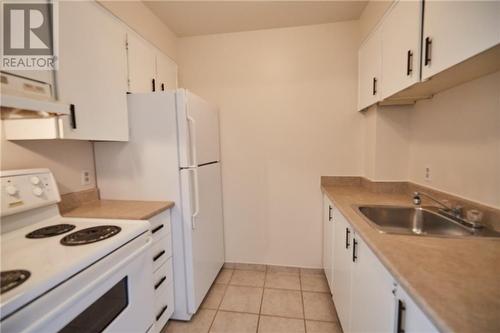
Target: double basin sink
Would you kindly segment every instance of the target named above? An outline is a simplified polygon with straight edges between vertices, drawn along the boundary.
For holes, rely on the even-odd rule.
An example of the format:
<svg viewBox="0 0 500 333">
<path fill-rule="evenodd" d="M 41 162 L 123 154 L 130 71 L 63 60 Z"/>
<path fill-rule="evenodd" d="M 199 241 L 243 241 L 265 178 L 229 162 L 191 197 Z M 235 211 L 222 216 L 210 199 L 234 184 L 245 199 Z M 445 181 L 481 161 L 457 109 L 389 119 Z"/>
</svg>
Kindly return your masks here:
<svg viewBox="0 0 500 333">
<path fill-rule="evenodd" d="M 458 222 L 439 213 L 439 209 L 435 207 L 421 207 L 374 205 L 355 205 L 354 208 L 371 225 L 381 232 L 387 233 L 426 236 L 461 237 L 500 237 L 500 233 L 485 226 L 478 228 L 469 228 Z"/>
</svg>

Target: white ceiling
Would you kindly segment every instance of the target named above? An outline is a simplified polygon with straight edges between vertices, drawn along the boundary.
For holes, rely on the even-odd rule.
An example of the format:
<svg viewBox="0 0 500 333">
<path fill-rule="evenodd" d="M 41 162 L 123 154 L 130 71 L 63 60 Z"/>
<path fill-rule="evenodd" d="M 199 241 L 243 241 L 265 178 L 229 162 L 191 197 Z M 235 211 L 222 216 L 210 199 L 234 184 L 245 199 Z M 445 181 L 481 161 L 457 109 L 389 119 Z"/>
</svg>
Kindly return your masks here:
<svg viewBox="0 0 500 333">
<path fill-rule="evenodd" d="M 356 1 L 352 0 L 342 1 L 263 1 L 143 1 L 170 29 L 180 37 L 220 33 L 234 32 L 316 24 L 358 19 L 366 5 L 368 1 Z"/>
</svg>

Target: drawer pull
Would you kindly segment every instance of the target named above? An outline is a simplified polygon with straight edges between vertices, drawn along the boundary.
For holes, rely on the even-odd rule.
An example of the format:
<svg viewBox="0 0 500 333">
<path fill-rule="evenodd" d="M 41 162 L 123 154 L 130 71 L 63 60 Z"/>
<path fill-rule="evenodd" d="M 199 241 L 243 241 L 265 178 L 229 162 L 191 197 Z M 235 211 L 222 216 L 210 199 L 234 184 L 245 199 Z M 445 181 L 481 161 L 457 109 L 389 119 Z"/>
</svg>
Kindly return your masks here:
<svg viewBox="0 0 500 333">
<path fill-rule="evenodd" d="M 349 241 L 349 237 L 350 231 L 347 227 L 346 229 L 345 236 L 345 248 L 348 249 L 349 249 L 350 244 Z"/>
<path fill-rule="evenodd" d="M 152 234 L 156 233 L 157 232 L 163 228 L 164 226 L 164 224 L 162 224 L 158 226 L 153 229 L 152 230 Z"/>
<path fill-rule="evenodd" d="M 154 288 L 155 290 L 159 288 L 163 283 L 166 279 L 166 276 L 163 276 L 154 286 Z"/>
<path fill-rule="evenodd" d="M 158 321 L 166 310 L 167 310 L 168 306 L 169 305 L 165 305 L 162 309 L 156 316 L 156 321 Z"/>
<path fill-rule="evenodd" d="M 405 331 L 403 327 L 403 314 L 406 309 L 404 303 L 400 300 L 398 300 L 397 307 L 397 320 L 396 333 L 404 333 Z"/>
<path fill-rule="evenodd" d="M 153 257 L 153 261 L 156 261 L 157 260 L 165 254 L 165 250 L 162 250 L 162 251 L 158 253 L 158 254 Z"/>
</svg>

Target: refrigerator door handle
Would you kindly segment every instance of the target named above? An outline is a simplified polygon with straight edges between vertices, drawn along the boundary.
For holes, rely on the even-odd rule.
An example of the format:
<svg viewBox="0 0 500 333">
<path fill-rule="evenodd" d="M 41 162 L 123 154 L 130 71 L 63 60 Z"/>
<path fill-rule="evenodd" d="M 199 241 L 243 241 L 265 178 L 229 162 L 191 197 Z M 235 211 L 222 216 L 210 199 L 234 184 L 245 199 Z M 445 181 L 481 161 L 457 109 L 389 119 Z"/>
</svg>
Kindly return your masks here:
<svg viewBox="0 0 500 333">
<path fill-rule="evenodd" d="M 189 169 L 193 172 L 194 194 L 195 209 L 191 217 L 192 229 L 194 230 L 196 227 L 196 217 L 198 217 L 200 204 L 199 203 L 199 191 L 198 176 L 198 172 L 197 168 L 191 168 L 193 169 Z"/>
<path fill-rule="evenodd" d="M 188 126 L 188 130 L 190 142 L 190 151 L 191 163 L 191 167 L 197 167 L 197 162 L 196 141 L 196 124 L 195 120 L 191 116 L 187 115 L 187 120 L 189 121 L 187 122 L 192 124 L 192 131 L 191 128 L 188 123 Z"/>
</svg>

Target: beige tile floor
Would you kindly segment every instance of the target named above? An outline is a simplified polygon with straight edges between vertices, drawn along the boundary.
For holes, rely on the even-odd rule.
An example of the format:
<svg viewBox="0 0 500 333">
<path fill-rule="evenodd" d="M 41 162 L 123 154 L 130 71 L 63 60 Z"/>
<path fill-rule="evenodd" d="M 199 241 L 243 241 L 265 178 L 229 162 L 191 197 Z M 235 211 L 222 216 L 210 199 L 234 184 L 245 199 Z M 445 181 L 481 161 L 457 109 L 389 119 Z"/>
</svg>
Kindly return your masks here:
<svg viewBox="0 0 500 333">
<path fill-rule="evenodd" d="M 325 277 L 321 270 L 259 265 L 226 264 L 219 274 L 197 313 L 190 322 L 184 322 L 171 320 L 162 333 L 307 333 L 342 333 Z"/>
</svg>

